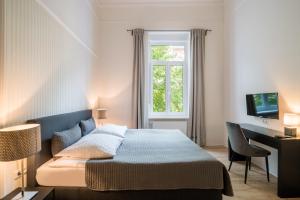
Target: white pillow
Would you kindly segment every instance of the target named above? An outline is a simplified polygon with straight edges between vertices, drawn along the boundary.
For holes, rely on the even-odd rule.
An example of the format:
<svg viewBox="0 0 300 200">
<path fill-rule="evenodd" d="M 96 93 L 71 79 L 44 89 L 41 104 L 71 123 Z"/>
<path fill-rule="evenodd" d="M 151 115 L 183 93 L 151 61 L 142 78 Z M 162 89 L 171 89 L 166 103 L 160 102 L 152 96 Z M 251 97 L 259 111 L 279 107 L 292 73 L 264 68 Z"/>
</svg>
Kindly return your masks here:
<svg viewBox="0 0 300 200">
<path fill-rule="evenodd" d="M 117 154 L 115 153 L 122 142 L 123 138 L 121 138 L 116 136 L 105 134 L 88 134 L 75 143 L 61 151 L 57 154 L 54 156 L 59 157 L 67 157 L 83 159 L 102 158 L 110 158 Z"/>
<path fill-rule="evenodd" d="M 103 133 L 113 135 L 124 138 L 125 136 L 125 134 L 128 128 L 126 127 L 128 126 L 123 126 L 112 124 L 108 124 L 104 125 L 95 129 L 92 133 Z"/>
<path fill-rule="evenodd" d="M 84 168 L 86 163 L 87 159 L 84 159 L 70 158 L 63 157 L 56 160 L 54 160 L 48 164 L 49 167 L 56 168 Z"/>
</svg>

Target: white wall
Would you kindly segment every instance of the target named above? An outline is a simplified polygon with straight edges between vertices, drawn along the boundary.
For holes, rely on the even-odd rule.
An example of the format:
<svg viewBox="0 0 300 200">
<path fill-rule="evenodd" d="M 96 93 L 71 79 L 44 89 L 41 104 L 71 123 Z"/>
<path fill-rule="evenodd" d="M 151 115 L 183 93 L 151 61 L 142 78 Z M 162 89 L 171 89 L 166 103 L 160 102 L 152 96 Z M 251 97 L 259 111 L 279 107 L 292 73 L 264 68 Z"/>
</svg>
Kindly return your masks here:
<svg viewBox="0 0 300 200">
<path fill-rule="evenodd" d="M 64 1 L 64 10 L 68 10 L 68 12 L 61 12 L 60 5 L 61 1 L 17 0 L 1 0 L 2 9 L 5 11 L 0 13 L 5 22 L 1 27 L 5 43 L 1 43 L 1 58 L 3 55 L 4 63 L 0 61 L 0 87 L 0 127 L 22 123 L 28 119 L 85 109 L 92 107 L 98 97 L 93 96 L 91 89 L 93 66 L 97 58 L 93 47 L 95 31 L 92 27 L 96 27 L 97 22 L 96 17 L 89 12 L 89 6 L 86 1 Z M 20 184 L 15 180 L 17 172 L 18 166 L 17 162 L 2 163 L 0 165 L 0 198 L 11 191 Z"/>
<path fill-rule="evenodd" d="M 151 120 L 149 126 L 149 128 L 158 129 L 177 129 L 181 131 L 186 134 L 187 134 L 187 122 L 184 120 L 163 120 L 158 119 L 154 120 Z"/>
<path fill-rule="evenodd" d="M 65 27 L 73 32 L 75 37 L 79 38 L 84 46 L 93 51 L 95 51 L 96 47 L 95 38 L 95 30 L 96 28 L 94 19 L 98 18 L 97 17 L 93 7 L 97 6 L 90 3 L 93 1 L 85 0 L 36 0 L 39 4 L 45 8 L 52 16 L 61 21 L 65 26 Z"/>
<path fill-rule="evenodd" d="M 0 0 L 0 108 L 2 104 L 3 91 L 4 85 L 3 87 L 3 82 L 4 64 L 4 53 L 3 55 L 4 49 L 4 11 L 4 1 L 2 1 Z M 4 187 L 2 186 L 4 183 L 4 178 L 3 180 L 4 175 L 4 171 L 2 167 L 3 165 L 4 164 L 0 164 L 0 183 L 1 181 L 0 188 L 0 198 L 2 198 L 5 192 L 4 191 Z"/>
<path fill-rule="evenodd" d="M 224 72 L 225 120 L 230 121 L 251 123 L 278 130 L 283 130 L 282 120 L 283 112 L 300 112 L 300 81 L 299 77 L 300 71 L 300 25 L 299 21 L 300 17 L 300 1 L 296 0 L 245 0 L 241 1 L 237 0 L 229 0 L 225 2 L 225 21 L 224 25 L 225 29 L 225 68 Z M 256 118 L 247 116 L 246 113 L 245 93 L 273 92 L 278 90 L 280 97 L 280 120 L 269 120 L 265 123 L 261 120 Z M 272 149 L 271 166 L 271 172 L 276 175 L 276 150 Z M 257 161 L 258 165 L 264 162 Z"/>
<path fill-rule="evenodd" d="M 205 82 L 207 141 L 207 145 L 223 145 L 223 125 L 224 121 L 223 116 L 223 3 L 183 3 L 178 4 L 167 3 L 162 5 L 137 3 L 117 5 L 113 4 L 104 5 L 98 9 L 100 21 L 100 28 L 99 53 L 100 61 L 97 66 L 100 72 L 97 77 L 101 80 L 99 98 L 99 105 L 109 109 L 108 113 L 109 121 L 122 124 L 132 125 L 131 117 L 132 73 L 133 58 L 132 37 L 126 30 L 132 28 L 158 29 L 180 29 L 203 28 L 214 30 L 208 34 L 206 42 L 207 46 L 206 51 Z M 172 128 L 172 122 L 169 127 Z"/>
</svg>

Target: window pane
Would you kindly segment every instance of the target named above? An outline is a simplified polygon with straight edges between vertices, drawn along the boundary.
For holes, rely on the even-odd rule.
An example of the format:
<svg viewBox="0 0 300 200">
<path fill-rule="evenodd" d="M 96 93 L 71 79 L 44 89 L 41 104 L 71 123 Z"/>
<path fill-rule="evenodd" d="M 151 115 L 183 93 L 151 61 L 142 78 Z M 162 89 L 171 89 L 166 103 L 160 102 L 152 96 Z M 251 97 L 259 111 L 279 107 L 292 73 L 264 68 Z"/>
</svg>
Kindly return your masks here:
<svg viewBox="0 0 300 200">
<path fill-rule="evenodd" d="M 165 112 L 166 110 L 166 66 L 159 65 L 155 65 L 154 67 L 153 65 L 153 112 Z"/>
<path fill-rule="evenodd" d="M 151 46 L 152 56 L 152 60 L 161 61 L 184 61 L 184 46 L 177 46 L 159 45 L 153 45 Z"/>
<path fill-rule="evenodd" d="M 171 66 L 170 74 L 171 78 L 170 76 L 171 98 L 171 112 L 183 112 L 183 66 Z"/>
</svg>

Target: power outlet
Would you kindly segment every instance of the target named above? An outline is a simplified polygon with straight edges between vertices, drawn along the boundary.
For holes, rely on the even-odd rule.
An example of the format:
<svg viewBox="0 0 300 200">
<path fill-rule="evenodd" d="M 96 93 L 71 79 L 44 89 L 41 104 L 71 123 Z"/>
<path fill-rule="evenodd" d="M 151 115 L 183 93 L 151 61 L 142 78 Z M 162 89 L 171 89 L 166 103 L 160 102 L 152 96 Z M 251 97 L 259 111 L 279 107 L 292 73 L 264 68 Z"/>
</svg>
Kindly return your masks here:
<svg viewBox="0 0 300 200">
<path fill-rule="evenodd" d="M 15 170 L 14 172 L 15 178 L 14 176 L 14 180 L 17 180 L 21 178 L 22 174 L 21 175 L 21 170 Z M 27 173 L 27 169 L 24 169 L 24 175 L 28 174 Z"/>
<path fill-rule="evenodd" d="M 262 119 L 262 123 L 266 124 L 267 126 L 269 124 L 269 120 L 265 119 Z"/>
<path fill-rule="evenodd" d="M 21 171 L 19 170 L 15 170 L 14 173 L 14 180 L 18 180 L 21 176 Z"/>
<path fill-rule="evenodd" d="M 149 124 L 149 128 L 152 129 L 153 127 L 153 121 L 150 121 Z"/>
</svg>

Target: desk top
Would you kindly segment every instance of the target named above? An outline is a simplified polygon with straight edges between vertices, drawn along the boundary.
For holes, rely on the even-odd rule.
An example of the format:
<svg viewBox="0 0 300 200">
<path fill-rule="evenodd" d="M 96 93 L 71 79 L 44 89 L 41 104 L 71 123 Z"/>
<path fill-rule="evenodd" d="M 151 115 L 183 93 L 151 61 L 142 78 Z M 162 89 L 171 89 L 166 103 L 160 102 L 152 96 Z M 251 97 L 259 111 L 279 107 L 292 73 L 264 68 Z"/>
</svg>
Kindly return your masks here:
<svg viewBox="0 0 300 200">
<path fill-rule="evenodd" d="M 284 135 L 285 134 L 281 131 L 271 129 L 259 126 L 258 126 L 251 124 L 244 123 L 240 124 L 241 128 L 244 129 L 261 134 L 266 135 L 266 136 L 274 138 L 283 140 L 300 139 L 300 137 L 289 137 L 285 138 Z M 278 138 L 274 136 L 282 136 L 282 138 Z"/>
<path fill-rule="evenodd" d="M 284 133 L 280 131 L 267 128 L 259 126 L 258 126 L 251 124 L 244 123 L 240 124 L 240 125 L 242 129 L 246 129 L 250 131 L 256 132 L 262 134 L 272 137 L 275 137 L 277 135 L 284 136 Z"/>
</svg>

